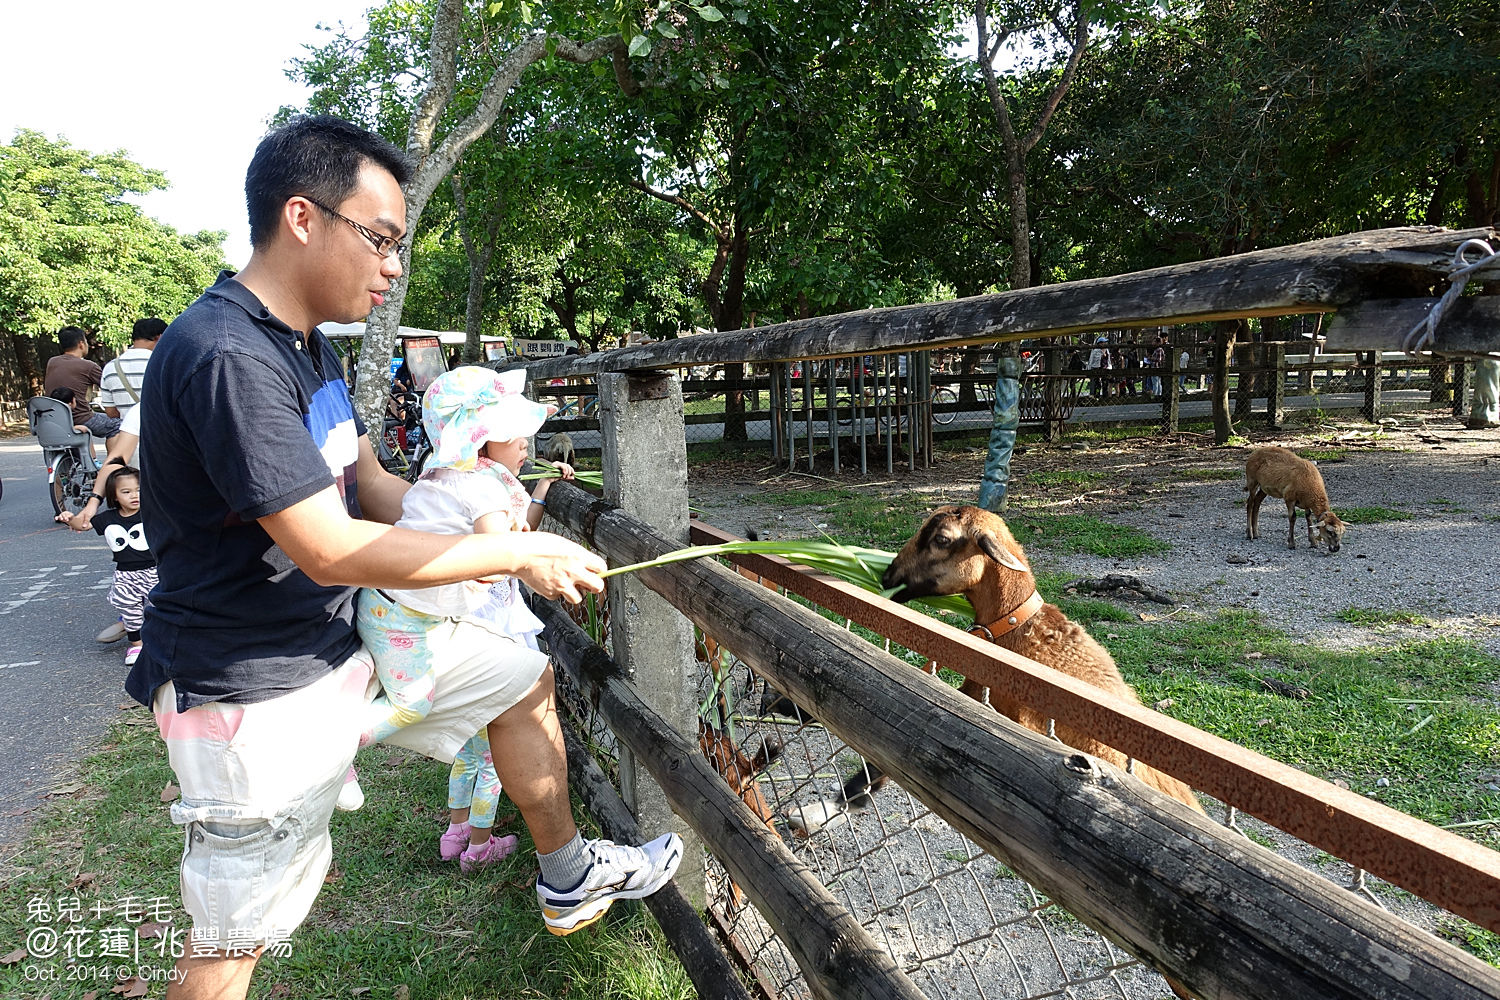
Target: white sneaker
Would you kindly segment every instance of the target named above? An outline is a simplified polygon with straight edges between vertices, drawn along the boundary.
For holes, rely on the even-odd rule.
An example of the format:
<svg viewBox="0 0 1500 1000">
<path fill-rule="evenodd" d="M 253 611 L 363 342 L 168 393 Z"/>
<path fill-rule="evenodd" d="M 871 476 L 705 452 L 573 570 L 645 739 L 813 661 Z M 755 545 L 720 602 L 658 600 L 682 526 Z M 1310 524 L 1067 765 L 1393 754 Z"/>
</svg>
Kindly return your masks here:
<svg viewBox="0 0 1500 1000">
<path fill-rule="evenodd" d="M 354 768 L 350 767 L 346 775 L 345 781 L 336 801 L 336 808 L 342 811 L 356 811 L 363 806 L 365 798 Z"/>
<path fill-rule="evenodd" d="M 554 889 L 539 878 L 536 884 L 536 891 L 547 929 L 554 935 L 567 935 L 598 920 L 616 899 L 636 899 L 651 895 L 672 878 L 682 858 L 684 845 L 676 833 L 668 833 L 639 847 L 617 845 L 607 840 L 592 840 L 586 846 L 593 857 L 589 869 L 578 885 L 565 890 Z"/>
</svg>

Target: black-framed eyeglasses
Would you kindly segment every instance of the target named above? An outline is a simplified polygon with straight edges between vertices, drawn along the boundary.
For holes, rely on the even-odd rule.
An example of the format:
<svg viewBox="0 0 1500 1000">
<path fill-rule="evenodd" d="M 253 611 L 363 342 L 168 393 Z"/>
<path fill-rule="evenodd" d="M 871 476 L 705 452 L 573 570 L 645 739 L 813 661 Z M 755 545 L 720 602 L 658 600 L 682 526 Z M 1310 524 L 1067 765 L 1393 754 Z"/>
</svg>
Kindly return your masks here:
<svg viewBox="0 0 1500 1000">
<path fill-rule="evenodd" d="M 370 242 L 378 254 L 385 258 L 398 257 L 405 249 L 404 242 L 390 236 L 378 233 L 307 196 L 301 196 L 323 211 L 343 221 Z"/>
</svg>

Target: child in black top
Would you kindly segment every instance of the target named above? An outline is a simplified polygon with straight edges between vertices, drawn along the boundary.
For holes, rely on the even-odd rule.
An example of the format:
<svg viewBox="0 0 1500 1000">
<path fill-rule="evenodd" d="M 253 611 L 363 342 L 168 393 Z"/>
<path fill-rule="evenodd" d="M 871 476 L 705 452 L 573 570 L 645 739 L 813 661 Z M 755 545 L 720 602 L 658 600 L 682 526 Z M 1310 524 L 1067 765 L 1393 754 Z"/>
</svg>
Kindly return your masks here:
<svg viewBox="0 0 1500 1000">
<path fill-rule="evenodd" d="M 76 515 L 66 521 L 72 530 L 81 531 L 90 526 L 105 539 L 112 553 L 116 566 L 108 600 L 120 612 L 129 644 L 124 658 L 127 665 L 133 665 L 141 651 L 141 629 L 147 597 L 157 581 L 156 561 L 145 536 L 141 517 L 139 471 L 125 465 L 111 476 L 105 488 L 110 506 L 97 512 L 89 522 Z"/>
</svg>

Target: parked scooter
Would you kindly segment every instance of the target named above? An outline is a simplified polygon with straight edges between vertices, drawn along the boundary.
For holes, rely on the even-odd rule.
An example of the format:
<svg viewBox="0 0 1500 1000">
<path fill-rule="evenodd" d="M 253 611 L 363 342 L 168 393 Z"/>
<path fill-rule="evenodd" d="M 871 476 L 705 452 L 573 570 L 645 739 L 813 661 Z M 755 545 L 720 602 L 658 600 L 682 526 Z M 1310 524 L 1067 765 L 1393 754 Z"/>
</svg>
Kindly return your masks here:
<svg viewBox="0 0 1500 1000">
<path fill-rule="evenodd" d="M 96 475 L 100 467 L 94 457 L 91 436 L 87 431 L 75 431 L 71 406 L 47 395 L 29 399 L 27 407 L 30 428 L 42 448 L 47 467 L 51 498 L 55 514 L 65 511 L 71 514 L 79 513 L 87 501 Z"/>
</svg>

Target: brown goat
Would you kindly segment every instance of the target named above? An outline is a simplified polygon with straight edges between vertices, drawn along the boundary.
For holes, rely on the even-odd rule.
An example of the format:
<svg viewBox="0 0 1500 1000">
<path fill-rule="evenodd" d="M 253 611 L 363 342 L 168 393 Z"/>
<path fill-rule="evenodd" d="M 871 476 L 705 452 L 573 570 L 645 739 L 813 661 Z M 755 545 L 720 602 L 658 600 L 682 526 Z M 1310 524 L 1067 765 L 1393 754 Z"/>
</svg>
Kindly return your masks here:
<svg viewBox="0 0 1500 1000">
<path fill-rule="evenodd" d="M 897 555 L 883 575 L 883 586 L 897 590 L 892 599 L 903 602 L 923 596 L 963 594 L 974 608 L 976 631 L 987 632 L 991 641 L 1138 705 L 1140 700 L 1121 675 L 1110 654 L 1083 629 L 1052 604 L 1042 602 L 1022 548 L 998 515 L 976 507 L 947 506 L 937 509 Z M 1186 783 L 1138 762 L 1131 773 L 1150 786 L 1203 814 L 1201 805 Z M 1058 722 L 1055 733 L 1064 743 L 1125 769 L 1127 756 L 1095 739 L 1086 732 Z M 990 689 L 990 703 L 998 711 L 1031 730 L 1045 734 L 1048 717 L 1003 692 Z M 1180 1000 L 1195 1000 L 1195 995 L 1169 976 L 1165 981 Z M 983 702 L 985 687 L 967 679 L 961 690 Z"/>
<path fill-rule="evenodd" d="M 1338 552 L 1346 526 L 1330 508 L 1324 483 L 1316 465 L 1285 448 L 1268 446 L 1254 449 L 1247 458 L 1245 489 L 1249 494 L 1246 504 L 1246 539 L 1258 539 L 1258 516 L 1262 502 L 1268 496 L 1284 499 L 1289 520 L 1287 543 L 1289 548 L 1296 549 L 1295 530 L 1298 508 L 1305 509 L 1309 546 L 1315 549 L 1320 541 L 1326 543 L 1330 554 Z M 1314 535 L 1314 516 L 1318 530 Z"/>
<path fill-rule="evenodd" d="M 884 587 L 896 589 L 893 599 L 902 602 L 925 596 L 963 594 L 974 607 L 976 624 L 988 622 L 992 642 L 1139 705 L 1136 693 L 1124 680 L 1110 654 L 1081 627 L 1066 617 L 1060 609 L 1037 598 L 1035 580 L 1024 553 L 1001 517 L 978 507 L 940 507 L 902 548 L 883 575 Z M 1049 717 L 999 689 L 990 689 L 990 702 L 998 711 L 1027 728 L 1045 734 Z M 1072 726 L 1058 722 L 1055 733 L 1064 743 L 1125 769 L 1126 755 Z M 1202 813 L 1202 807 L 1187 784 L 1139 762 L 1131 772 L 1147 784 Z M 967 680 L 961 690 L 982 702 L 985 687 Z M 1016 618 L 1018 623 L 1006 631 L 1006 620 Z"/>
</svg>

